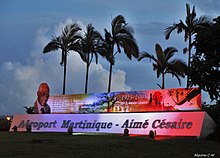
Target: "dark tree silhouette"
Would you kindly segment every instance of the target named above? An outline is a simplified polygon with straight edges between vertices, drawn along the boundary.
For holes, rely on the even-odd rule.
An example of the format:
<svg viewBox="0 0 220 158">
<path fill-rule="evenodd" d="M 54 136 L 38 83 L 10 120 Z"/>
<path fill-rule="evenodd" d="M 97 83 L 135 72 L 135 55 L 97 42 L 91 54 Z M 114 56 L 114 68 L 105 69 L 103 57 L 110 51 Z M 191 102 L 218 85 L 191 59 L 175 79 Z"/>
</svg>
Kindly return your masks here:
<svg viewBox="0 0 220 158">
<path fill-rule="evenodd" d="M 188 41 L 188 47 L 183 49 L 184 54 L 185 53 L 188 52 L 188 70 L 190 70 L 191 56 L 191 52 L 193 45 L 193 39 L 192 41 L 193 35 L 197 34 L 196 33 L 196 30 L 200 27 L 204 25 L 206 25 L 210 23 L 210 19 L 208 17 L 204 16 L 202 16 L 198 18 L 196 18 L 196 14 L 195 7 L 194 5 L 191 13 L 190 9 L 190 5 L 188 4 L 186 4 L 186 10 L 187 16 L 186 14 L 185 24 L 181 19 L 179 23 L 174 23 L 173 26 L 167 27 L 165 30 L 165 38 L 168 39 L 169 39 L 171 33 L 176 29 L 178 34 L 184 32 L 184 38 L 185 42 Z M 188 74 L 187 77 L 187 83 L 186 87 L 189 88 L 189 80 L 190 76 Z"/>
<path fill-rule="evenodd" d="M 54 37 L 44 48 L 43 53 L 47 53 L 53 51 L 57 51 L 55 50 L 61 49 L 61 61 L 60 63 L 63 67 L 64 65 L 63 84 L 63 94 L 65 94 L 66 78 L 67 56 L 70 51 L 76 51 L 81 52 L 79 51 L 80 47 L 79 42 L 82 37 L 81 37 L 80 33 L 79 33 L 81 29 L 77 23 L 73 23 L 73 24 L 66 25 L 62 32 L 62 34 L 58 37 Z M 82 59 L 84 59 L 84 54 L 80 53 L 79 53 Z"/>
<path fill-rule="evenodd" d="M 86 72 L 85 88 L 85 92 L 86 94 L 88 90 L 88 86 L 89 68 L 91 63 L 94 57 L 97 65 L 98 61 L 98 54 L 97 50 L 98 42 L 99 42 L 101 38 L 101 34 L 97 31 L 95 29 L 92 25 L 93 24 L 88 24 L 86 28 L 86 32 L 84 32 L 84 34 L 83 38 L 81 42 L 81 48 L 82 52 L 80 52 L 85 54 Z"/>
<path fill-rule="evenodd" d="M 192 57 L 190 76 L 191 76 L 190 83 L 191 86 L 196 85 L 197 87 L 197 85 L 203 90 L 209 93 L 211 100 L 219 100 L 220 98 L 220 45 L 220 16 L 217 18 L 215 18 L 213 24 L 207 25 L 199 29 L 195 37 L 195 42 L 194 42 L 196 50 L 195 54 Z"/>
<path fill-rule="evenodd" d="M 122 52 L 121 48 L 123 48 L 124 52 L 131 61 L 132 57 L 138 58 L 139 54 L 139 50 L 135 39 L 133 35 L 133 28 L 129 26 L 128 25 L 125 20 L 124 16 L 120 15 L 118 15 L 112 20 L 111 27 L 111 32 L 106 29 L 104 29 L 105 31 L 105 38 L 99 48 L 100 55 L 101 54 L 105 55 L 110 64 L 109 73 L 108 92 L 112 91 L 111 90 L 112 70 L 112 68 L 115 62 L 115 55 Z M 116 50 L 116 52 L 113 51 Z M 115 49 L 113 48 L 116 47 Z"/>
<path fill-rule="evenodd" d="M 146 52 L 144 52 L 142 53 L 138 60 L 140 61 L 141 60 L 144 58 L 149 58 L 149 59 L 154 61 L 155 63 L 151 64 L 153 65 L 153 70 L 156 71 L 157 75 L 157 78 L 159 78 L 161 74 L 162 76 L 162 85 L 156 84 L 162 89 L 166 88 L 165 87 L 165 74 L 169 73 L 176 77 L 177 78 L 180 85 L 181 85 L 181 82 L 180 77 L 185 77 L 187 70 L 187 66 L 185 62 L 179 59 L 176 59 L 170 60 L 174 55 L 177 50 L 177 49 L 173 47 L 169 47 L 167 48 L 163 51 L 160 45 L 156 43 L 155 47 L 156 57 Z"/>
</svg>

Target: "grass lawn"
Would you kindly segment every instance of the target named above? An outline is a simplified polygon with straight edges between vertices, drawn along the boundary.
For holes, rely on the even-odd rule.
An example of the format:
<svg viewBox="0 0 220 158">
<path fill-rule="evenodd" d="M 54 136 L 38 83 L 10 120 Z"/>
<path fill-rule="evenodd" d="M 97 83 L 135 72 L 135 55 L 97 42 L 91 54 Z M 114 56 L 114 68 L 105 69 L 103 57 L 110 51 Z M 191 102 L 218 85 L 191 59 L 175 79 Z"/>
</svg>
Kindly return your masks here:
<svg viewBox="0 0 220 158">
<path fill-rule="evenodd" d="M 150 140 L 145 137 L 147 136 L 141 136 L 125 137 L 121 135 L 76 135 L 72 136 L 67 133 L 37 133 L 15 132 L 0 132 L 0 158 L 6 158 L 10 157 L 15 158 L 23 157 L 30 158 L 41 158 L 45 157 L 50 158 L 58 157 L 63 158 L 130 158 L 168 158 L 172 157 L 177 158 L 198 157 L 200 155 L 204 154 L 208 155 L 210 153 L 215 155 L 209 155 L 209 157 L 220 157 L 220 143 L 216 142 L 203 140 L 199 140 L 195 138 L 176 138 L 160 140 Z"/>
</svg>

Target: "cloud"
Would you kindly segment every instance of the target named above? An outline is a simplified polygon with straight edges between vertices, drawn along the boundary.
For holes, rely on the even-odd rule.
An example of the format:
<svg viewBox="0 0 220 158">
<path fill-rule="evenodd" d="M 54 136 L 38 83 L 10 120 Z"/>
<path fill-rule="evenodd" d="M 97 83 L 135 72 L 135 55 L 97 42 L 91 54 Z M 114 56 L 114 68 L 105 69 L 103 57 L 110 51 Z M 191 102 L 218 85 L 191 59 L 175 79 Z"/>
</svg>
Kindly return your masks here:
<svg viewBox="0 0 220 158">
<path fill-rule="evenodd" d="M 35 97 L 34 91 L 35 93 L 34 84 L 35 86 L 34 78 L 35 76 L 30 77 L 29 75 L 31 74 L 30 72 L 32 68 L 33 67 L 25 66 L 19 63 L 5 62 L 1 67 L 1 71 L 0 69 L 1 74 L 4 74 L 4 76 L 1 76 L 0 81 L 1 79 L 0 85 L 1 89 L 0 94 L 1 103 L 0 104 L 0 109 L 1 113 L 6 114 L 10 114 L 23 111 L 22 106 L 26 106 L 30 104 L 31 98 Z M 27 78 L 29 76 L 29 81 Z"/>
<path fill-rule="evenodd" d="M 167 23 L 155 22 L 149 22 L 151 23 L 143 24 L 135 24 L 134 26 L 136 33 L 149 35 L 154 36 L 163 36 L 164 34 L 164 30 L 168 25 Z"/>
<path fill-rule="evenodd" d="M 33 50 L 27 56 L 26 63 L 7 61 L 0 65 L 0 73 L 5 75 L 1 75 L 0 80 L 0 89 L 1 87 L 0 96 L 1 101 L 0 106 L 0 114 L 5 114 L 24 113 L 25 109 L 24 110 L 23 106 L 28 106 L 33 105 L 36 98 L 36 93 L 38 86 L 41 82 L 47 82 L 51 89 L 51 95 L 60 94 L 62 93 L 63 72 L 63 68 L 60 64 L 60 52 L 58 51 L 45 54 L 42 53 L 43 47 L 49 42 L 50 38 L 48 35 L 50 30 L 47 28 L 40 28 L 35 35 L 35 40 L 33 44 Z M 66 93 L 70 94 L 77 93 L 84 93 L 85 69 L 85 63 L 82 62 L 79 55 L 75 52 L 69 53 L 68 59 L 67 72 Z M 89 93 L 96 92 L 107 92 L 107 87 L 109 71 L 100 64 L 92 63 L 90 68 L 89 81 Z M 126 84 L 126 74 L 123 70 L 117 69 L 113 71 L 112 82 L 112 91 L 118 91 L 129 90 L 132 88 Z M 63 26 L 72 21 L 68 19 L 61 23 L 54 26 L 51 33 L 55 34 L 59 32 Z"/>
<path fill-rule="evenodd" d="M 96 65 L 94 62 L 91 66 L 91 70 L 90 71 L 91 73 L 90 78 L 89 89 L 93 90 L 91 91 L 94 92 L 105 92 L 107 91 L 108 81 L 109 71 L 103 68 L 104 67 L 100 64 Z M 123 71 L 119 69 L 118 69 L 113 72 L 112 79 L 111 90 L 114 91 L 126 91 L 131 90 L 131 87 L 125 84 L 126 80 L 126 73 Z"/>
</svg>

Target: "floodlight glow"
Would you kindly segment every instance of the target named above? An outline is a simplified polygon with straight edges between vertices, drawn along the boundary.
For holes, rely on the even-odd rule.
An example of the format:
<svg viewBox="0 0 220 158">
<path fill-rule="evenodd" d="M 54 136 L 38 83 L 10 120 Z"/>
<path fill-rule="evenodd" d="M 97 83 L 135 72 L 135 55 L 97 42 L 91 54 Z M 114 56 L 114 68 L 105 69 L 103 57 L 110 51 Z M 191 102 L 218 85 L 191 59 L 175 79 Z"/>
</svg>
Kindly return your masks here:
<svg viewBox="0 0 220 158">
<path fill-rule="evenodd" d="M 12 119 L 10 118 L 12 117 L 8 116 L 5 118 L 9 121 Z"/>
</svg>

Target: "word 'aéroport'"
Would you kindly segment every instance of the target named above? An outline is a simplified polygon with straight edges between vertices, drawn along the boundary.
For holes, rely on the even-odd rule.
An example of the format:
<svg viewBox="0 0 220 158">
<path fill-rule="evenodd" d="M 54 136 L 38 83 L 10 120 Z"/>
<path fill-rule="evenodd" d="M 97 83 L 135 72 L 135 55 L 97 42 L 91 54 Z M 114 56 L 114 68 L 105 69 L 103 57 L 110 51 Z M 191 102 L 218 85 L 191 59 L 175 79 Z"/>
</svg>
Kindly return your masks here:
<svg viewBox="0 0 220 158">
<path fill-rule="evenodd" d="M 18 126 L 18 128 L 22 128 L 26 127 L 27 123 L 28 124 L 32 125 L 30 126 L 37 129 L 35 130 L 38 130 L 42 128 L 56 128 L 57 121 L 56 120 L 51 122 L 35 122 L 28 120 L 25 122 L 23 119 Z"/>
</svg>

